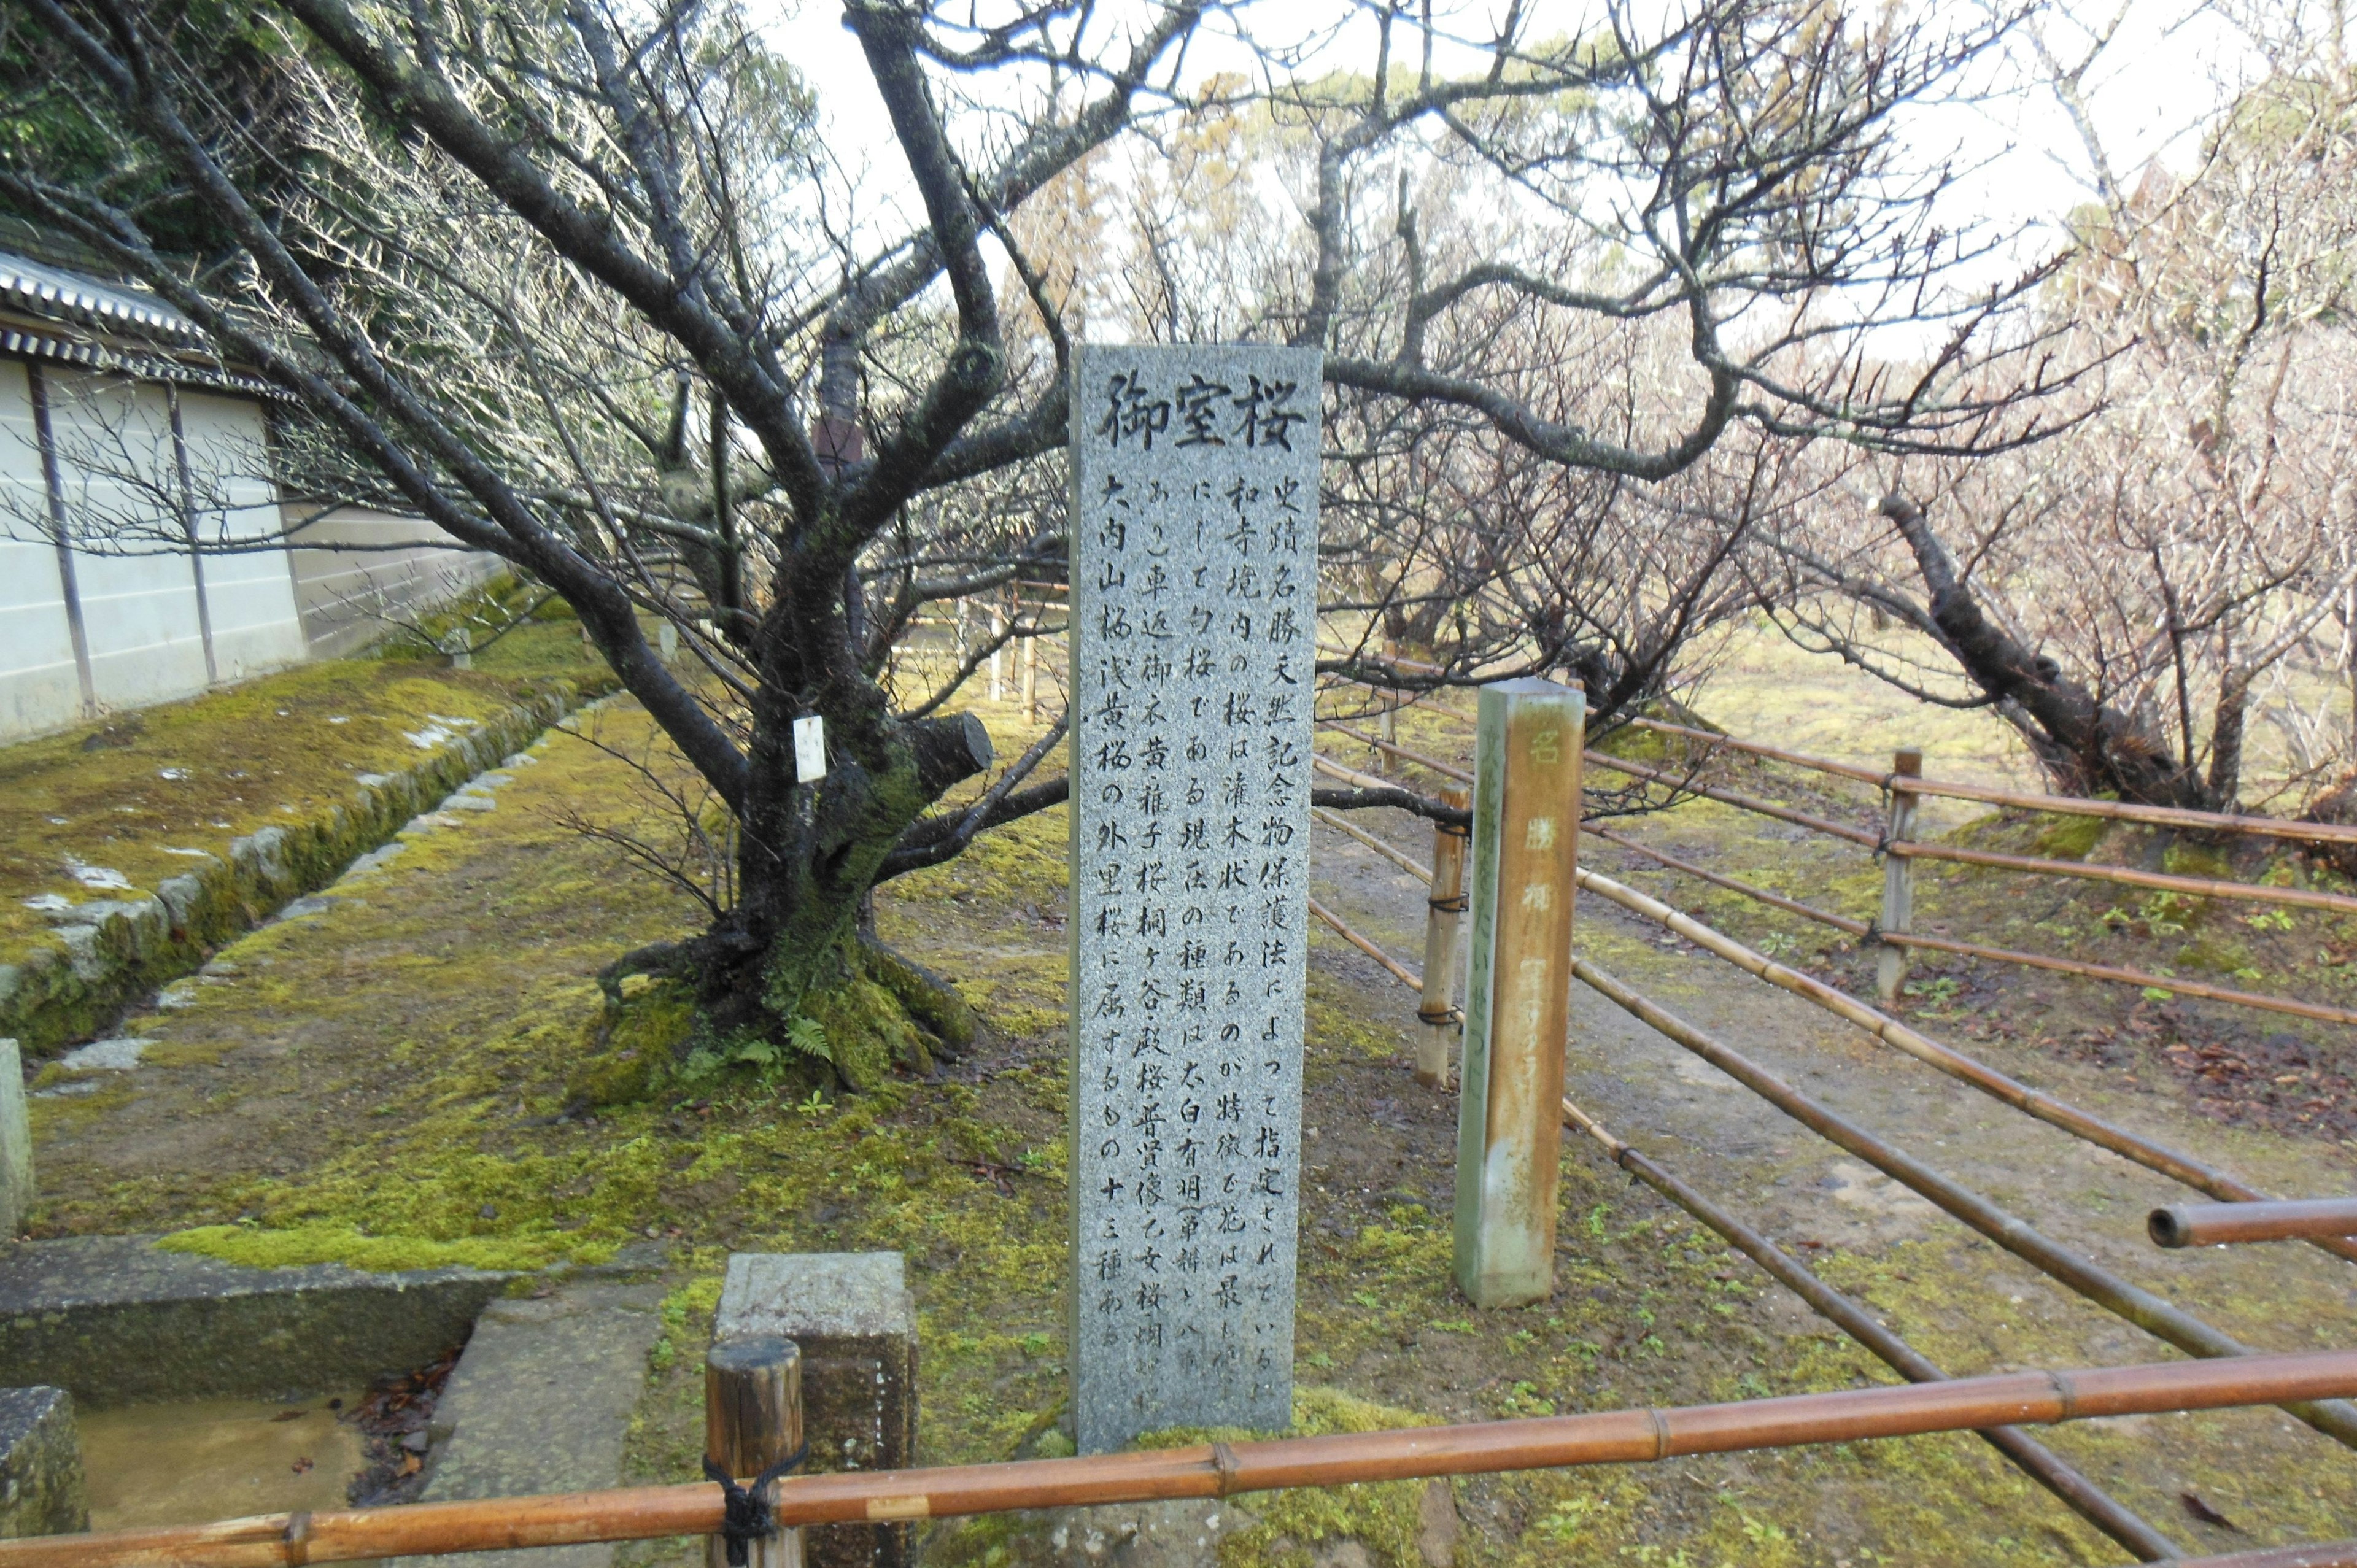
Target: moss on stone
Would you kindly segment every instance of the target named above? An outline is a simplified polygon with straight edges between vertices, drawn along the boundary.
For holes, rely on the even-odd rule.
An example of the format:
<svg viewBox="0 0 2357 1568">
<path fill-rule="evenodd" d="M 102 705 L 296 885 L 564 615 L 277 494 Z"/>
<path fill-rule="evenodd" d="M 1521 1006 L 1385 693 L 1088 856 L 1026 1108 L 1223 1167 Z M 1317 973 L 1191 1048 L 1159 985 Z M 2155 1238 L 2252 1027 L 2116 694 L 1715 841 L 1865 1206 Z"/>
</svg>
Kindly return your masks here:
<svg viewBox="0 0 2357 1568">
<path fill-rule="evenodd" d="M 317 1222 L 283 1230 L 231 1225 L 198 1227 L 167 1235 L 156 1242 L 162 1249 L 208 1256 L 249 1268 L 283 1268 L 337 1262 L 364 1271 L 389 1272 L 460 1267 L 493 1271 L 532 1271 L 559 1261 L 598 1262 L 612 1255 L 613 1243 L 574 1246 L 518 1236 L 438 1240 L 420 1237 L 371 1235 L 346 1223 Z"/>
</svg>

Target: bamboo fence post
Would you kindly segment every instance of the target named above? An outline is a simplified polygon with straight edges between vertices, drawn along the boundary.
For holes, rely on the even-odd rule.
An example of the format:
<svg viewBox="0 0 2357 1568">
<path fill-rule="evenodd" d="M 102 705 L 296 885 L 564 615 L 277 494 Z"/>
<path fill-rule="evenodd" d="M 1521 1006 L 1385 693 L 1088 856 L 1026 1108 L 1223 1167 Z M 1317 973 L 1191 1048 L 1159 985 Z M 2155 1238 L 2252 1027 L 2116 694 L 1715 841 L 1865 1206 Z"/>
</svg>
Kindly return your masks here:
<svg viewBox="0 0 2357 1568">
<path fill-rule="evenodd" d="M 1379 694 L 1383 704 L 1378 722 L 1378 736 L 1387 745 L 1396 744 L 1396 714 L 1398 696 L 1395 691 L 1387 689 Z M 1386 665 L 1395 670 L 1399 657 L 1399 646 L 1395 639 L 1387 638 L 1383 640 L 1383 650 Z M 1386 776 L 1395 771 L 1390 754 L 1379 750 L 1376 771 Z"/>
<path fill-rule="evenodd" d="M 1039 634 L 1036 617 L 1034 634 L 1023 639 L 1022 682 L 1022 699 L 1028 722 L 1037 722 L 1039 715 L 1038 693 L 1038 652 Z"/>
<path fill-rule="evenodd" d="M 990 608 L 989 628 L 992 644 L 988 660 L 988 700 L 996 703 L 1004 699 L 1003 659 L 1004 644 L 1007 625 L 1006 610 L 1003 601 L 994 600 Z"/>
<path fill-rule="evenodd" d="M 1584 693 L 1577 687 L 1523 678 L 1480 688 L 1471 858 L 1472 948 L 1461 1058 L 1454 1250 L 1456 1279 L 1466 1295 L 1482 1309 L 1527 1305 L 1550 1294 L 1556 1225 L 1561 1123 L 1584 723 Z"/>
<path fill-rule="evenodd" d="M 1420 1027 L 1415 1076 L 1417 1083 L 1445 1090 L 1449 1084 L 1450 1043 L 1456 1022 L 1452 1009 L 1458 947 L 1462 918 L 1468 907 L 1463 878 L 1469 830 L 1436 822 L 1419 1015 Z M 1438 794 L 1447 804 L 1460 810 L 1469 807 L 1470 794 L 1462 789 L 1443 788 Z"/>
<path fill-rule="evenodd" d="M 705 1360 L 705 1449 L 708 1457 L 739 1480 L 757 1477 L 803 1445 L 800 1350 L 793 1342 L 773 1336 L 759 1336 L 714 1344 Z M 749 1543 L 748 1568 L 803 1568 L 803 1531 L 785 1528 Z M 726 1537 L 716 1534 L 706 1538 L 706 1568 L 728 1568 Z M 766 1489 L 774 1500 L 777 1483 Z"/>
<path fill-rule="evenodd" d="M 1917 811 L 1918 798 L 1898 781 L 1922 776 L 1922 753 L 1921 747 L 1904 747 L 1894 754 L 1887 827 L 1888 842 L 1903 842 L 1911 838 Z M 1878 932 L 1905 933 L 1910 929 L 1912 894 L 1911 861 L 1903 855 L 1884 855 L 1885 878 Z M 1877 991 L 1886 1007 L 1896 1004 L 1909 967 L 1908 950 L 1897 945 L 1882 943 L 1877 960 Z"/>
</svg>

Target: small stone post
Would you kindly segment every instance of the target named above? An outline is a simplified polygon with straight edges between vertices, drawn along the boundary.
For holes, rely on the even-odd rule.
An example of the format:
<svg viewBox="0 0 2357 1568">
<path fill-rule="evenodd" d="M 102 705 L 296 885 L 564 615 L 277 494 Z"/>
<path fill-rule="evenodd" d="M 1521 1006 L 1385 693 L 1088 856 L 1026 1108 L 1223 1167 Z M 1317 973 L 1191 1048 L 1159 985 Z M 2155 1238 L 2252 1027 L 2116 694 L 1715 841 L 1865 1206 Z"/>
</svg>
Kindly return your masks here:
<svg viewBox="0 0 2357 1568">
<path fill-rule="evenodd" d="M 34 1196 L 34 1175 L 27 1105 L 26 1101 L 18 1041 L 0 1036 L 0 1244 L 14 1240 L 21 1231 Z"/>
<path fill-rule="evenodd" d="M 1922 753 L 1920 747 L 1905 747 L 1895 752 L 1887 826 L 1887 841 L 1898 843 L 1912 836 L 1919 797 L 1897 784 L 1897 779 L 1921 778 L 1922 770 Z M 1886 853 L 1884 859 L 1885 876 L 1881 911 L 1877 925 L 1878 931 L 1905 933 L 1911 929 L 1912 861 L 1904 855 Z M 1877 961 L 1877 993 L 1886 1007 L 1897 1002 L 1910 964 L 1906 948 L 1880 943 Z"/>
<path fill-rule="evenodd" d="M 1524 678 L 1485 685 L 1479 699 L 1470 906 L 1473 926 L 1460 1078 L 1454 1262 L 1458 1285 L 1478 1307 L 1525 1305 L 1550 1294 L 1556 1218 L 1560 1140 L 1584 718 L 1584 693 L 1577 687 Z"/>
<path fill-rule="evenodd" d="M 732 1254 L 713 1322 L 713 1350 L 766 1337 L 785 1339 L 799 1348 L 801 1410 L 811 1450 L 804 1472 L 897 1469 L 916 1464 L 918 1342 L 913 1302 L 906 1287 L 901 1254 L 879 1253 Z M 887 1520 L 814 1526 L 803 1531 L 809 1568 L 907 1568 L 914 1560 L 914 1541 L 908 1523 Z"/>
<path fill-rule="evenodd" d="M 1423 972 L 1424 987 L 1417 1016 L 1421 1024 L 1415 1076 L 1418 1083 L 1439 1090 L 1448 1088 L 1450 1042 L 1457 1030 L 1451 1014 L 1461 918 L 1468 907 L 1464 887 L 1464 867 L 1470 830 L 1436 823 L 1433 855 L 1434 880 L 1430 891 Z M 1470 794 L 1462 789 L 1448 788 L 1438 791 L 1443 801 L 1460 810 L 1469 805 Z"/>
<path fill-rule="evenodd" d="M 708 1457 L 739 1481 L 750 1480 L 802 1446 L 801 1359 L 798 1347 L 780 1337 L 763 1335 L 714 1344 L 705 1359 L 705 1451 Z M 789 1528 L 750 1543 L 748 1568 L 803 1568 L 802 1530 Z M 707 1537 L 706 1568 L 728 1568 L 726 1536 Z"/>
<path fill-rule="evenodd" d="M 658 639 L 660 657 L 665 664 L 671 663 L 676 657 L 679 644 L 677 625 L 667 615 L 658 624 Z"/>
</svg>

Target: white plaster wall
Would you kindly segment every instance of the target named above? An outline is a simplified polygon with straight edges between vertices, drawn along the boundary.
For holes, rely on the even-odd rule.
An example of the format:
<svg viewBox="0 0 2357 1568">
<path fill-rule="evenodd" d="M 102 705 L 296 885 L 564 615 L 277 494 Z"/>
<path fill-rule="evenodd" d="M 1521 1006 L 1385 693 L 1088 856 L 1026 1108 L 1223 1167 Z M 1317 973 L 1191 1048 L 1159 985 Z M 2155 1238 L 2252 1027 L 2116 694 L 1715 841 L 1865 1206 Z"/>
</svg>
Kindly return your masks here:
<svg viewBox="0 0 2357 1568">
<path fill-rule="evenodd" d="M 284 509 L 289 535 L 305 546 L 291 554 L 296 597 L 314 657 L 342 656 L 383 638 L 406 615 L 447 601 L 496 574 L 503 564 L 495 555 L 461 549 L 448 535 L 424 519 L 342 506 L 321 517 L 291 504 Z"/>
<path fill-rule="evenodd" d="M 70 529 L 77 545 L 74 567 L 96 701 L 102 710 L 131 708 L 204 691 L 207 673 L 190 559 L 169 537 L 179 531 L 171 502 L 178 483 L 168 424 L 160 389 L 138 389 L 122 378 L 45 366 L 50 419 Z"/>
<path fill-rule="evenodd" d="M 180 484 L 164 387 L 55 365 L 42 367 L 70 529 L 78 544 L 73 565 L 95 701 L 103 713 L 203 693 L 209 679 L 195 566 L 188 551 L 179 510 Z M 0 360 L 0 741 L 70 727 L 85 716 L 56 549 L 45 532 L 48 502 L 25 363 Z M 200 539 L 208 542 L 271 540 L 281 527 L 262 407 L 249 400 L 183 390 L 181 403 Z M 301 661 L 309 654 L 286 551 L 270 548 L 205 557 L 203 577 L 213 652 L 213 678 L 225 682 Z"/>
<path fill-rule="evenodd" d="M 257 403 L 183 390 L 179 402 L 199 510 L 199 537 L 209 542 L 274 539 L 281 528 L 276 489 L 271 478 L 264 413 Z M 219 677 L 226 681 L 301 661 L 308 656 L 288 553 L 272 548 L 205 557 L 204 574 Z"/>
<path fill-rule="evenodd" d="M 0 738 L 15 738 L 73 724 L 81 714 L 80 686 L 54 546 L 43 531 L 47 499 L 25 364 L 0 360 Z"/>
</svg>

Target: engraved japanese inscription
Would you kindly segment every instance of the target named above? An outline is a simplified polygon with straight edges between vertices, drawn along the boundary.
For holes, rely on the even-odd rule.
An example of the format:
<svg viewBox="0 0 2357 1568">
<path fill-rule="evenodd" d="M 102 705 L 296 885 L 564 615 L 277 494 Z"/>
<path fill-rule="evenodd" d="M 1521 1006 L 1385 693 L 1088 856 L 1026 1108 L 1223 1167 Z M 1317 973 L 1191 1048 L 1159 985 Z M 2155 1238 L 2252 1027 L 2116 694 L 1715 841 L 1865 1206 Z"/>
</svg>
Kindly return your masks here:
<svg viewBox="0 0 2357 1568">
<path fill-rule="evenodd" d="M 1175 1425 L 1285 1426 L 1290 1423 L 1315 640 L 1320 358 L 1316 350 L 1217 347 L 1081 349 L 1073 370 L 1071 560 L 1072 865 L 1072 1412 L 1082 1453 L 1115 1449 L 1141 1432 Z"/>
</svg>

